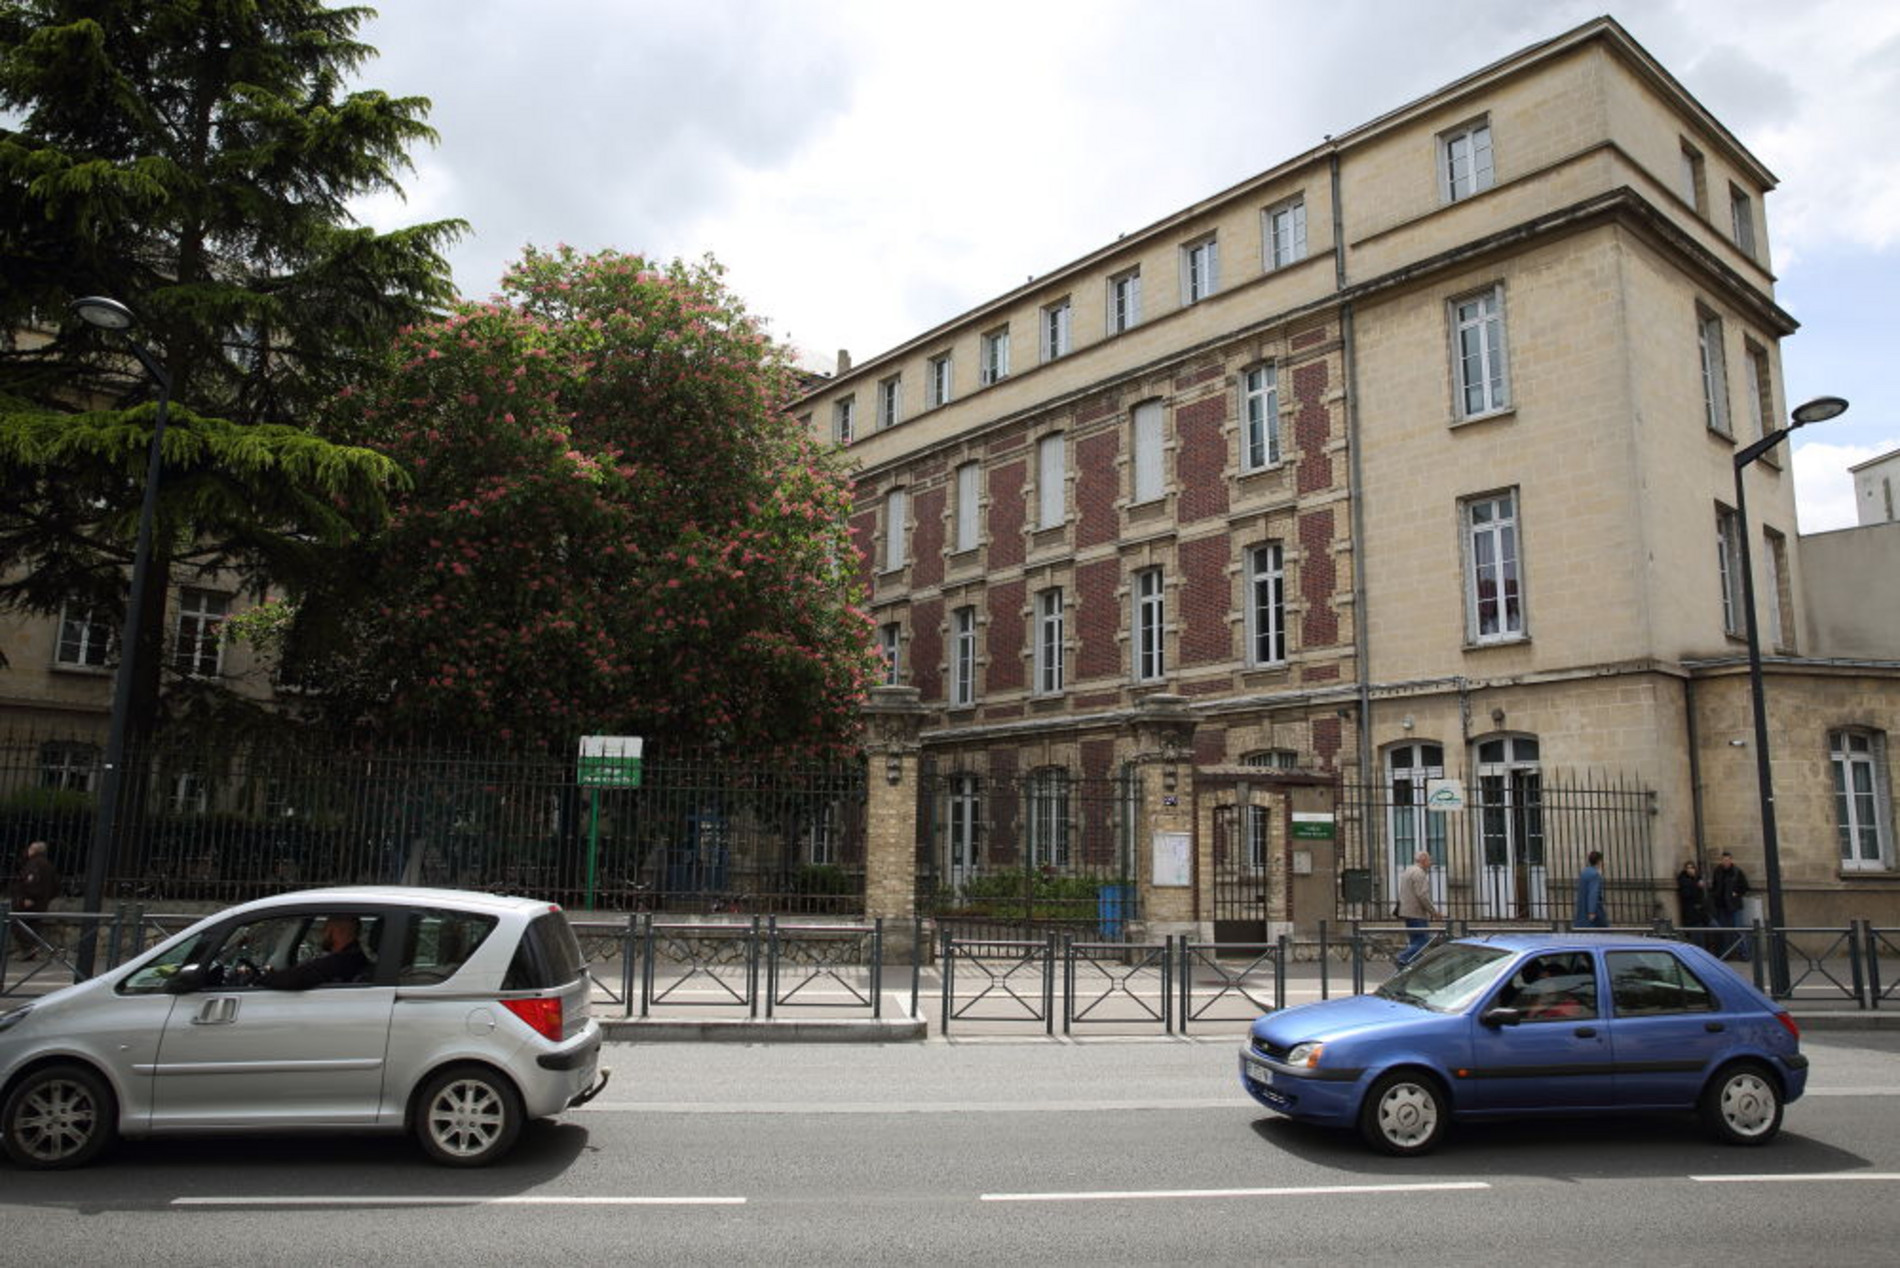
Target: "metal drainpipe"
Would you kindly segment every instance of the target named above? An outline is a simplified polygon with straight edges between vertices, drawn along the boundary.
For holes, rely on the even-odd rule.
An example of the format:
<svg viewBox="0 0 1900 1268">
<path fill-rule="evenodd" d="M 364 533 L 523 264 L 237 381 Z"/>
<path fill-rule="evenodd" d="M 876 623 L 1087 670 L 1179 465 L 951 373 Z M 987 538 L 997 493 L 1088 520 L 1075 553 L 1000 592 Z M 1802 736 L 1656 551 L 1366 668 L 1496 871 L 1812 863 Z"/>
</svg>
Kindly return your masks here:
<svg viewBox="0 0 1900 1268">
<path fill-rule="evenodd" d="M 1698 863 L 1699 875 L 1705 854 L 1705 833 L 1703 788 L 1700 770 L 1699 749 L 1699 738 L 1696 720 L 1695 697 L 1695 683 L 1693 678 L 1684 678 L 1685 721 L 1691 788 L 1693 851 Z"/>
<path fill-rule="evenodd" d="M 1363 495 L 1353 305 L 1349 301 L 1340 306 L 1342 356 L 1346 379 L 1346 420 L 1351 534 L 1354 574 L 1354 637 L 1357 689 L 1357 757 L 1361 781 L 1370 785 L 1374 775 L 1370 717 L 1370 676 L 1367 595 L 1365 576 Z M 1336 290 L 1343 292 L 1347 280 L 1339 158 L 1336 148 L 1329 156 Z"/>
</svg>

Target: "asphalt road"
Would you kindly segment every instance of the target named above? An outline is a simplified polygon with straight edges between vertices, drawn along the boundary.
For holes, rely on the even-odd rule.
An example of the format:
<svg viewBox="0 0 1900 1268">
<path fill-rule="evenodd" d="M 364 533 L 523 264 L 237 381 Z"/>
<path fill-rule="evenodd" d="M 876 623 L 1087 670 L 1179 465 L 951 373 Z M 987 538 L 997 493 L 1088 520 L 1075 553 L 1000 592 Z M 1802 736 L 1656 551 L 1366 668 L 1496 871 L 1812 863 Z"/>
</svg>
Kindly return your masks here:
<svg viewBox="0 0 1900 1268">
<path fill-rule="evenodd" d="M 1716 1145 L 1690 1118 L 1461 1126 L 1434 1156 L 1400 1161 L 1369 1154 L 1352 1136 L 1293 1125 L 1251 1105 L 1234 1078 L 1234 1038 L 937 1041 L 899 1046 L 612 1045 L 615 1083 L 599 1101 L 559 1123 L 533 1125 L 513 1158 L 488 1172 L 456 1173 L 424 1164 L 409 1141 L 393 1138 L 127 1142 L 101 1166 L 63 1176 L 0 1171 L 0 1263 L 259 1264 L 1141 1263 L 1684 1264 L 1894 1262 L 1900 1219 L 1900 1033 L 1810 1035 L 1811 1095 L 1790 1108 L 1781 1140 L 1762 1150 Z"/>
</svg>

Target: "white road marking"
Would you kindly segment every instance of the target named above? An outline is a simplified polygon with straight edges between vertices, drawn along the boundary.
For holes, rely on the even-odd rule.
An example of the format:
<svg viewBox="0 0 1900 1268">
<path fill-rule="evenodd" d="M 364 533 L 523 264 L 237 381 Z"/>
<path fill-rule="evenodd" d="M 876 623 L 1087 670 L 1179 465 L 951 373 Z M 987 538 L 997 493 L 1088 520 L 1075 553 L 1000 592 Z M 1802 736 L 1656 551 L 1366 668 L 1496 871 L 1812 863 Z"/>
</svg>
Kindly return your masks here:
<svg viewBox="0 0 1900 1268">
<path fill-rule="evenodd" d="M 1124 1112 L 1144 1110 L 1251 1110 L 1251 1104 L 1234 1097 L 1165 1100 L 1038 1102 L 906 1102 L 772 1103 L 692 1103 L 592 1102 L 567 1113 L 580 1114 L 603 1112 L 663 1114 L 756 1114 L 789 1115 L 1003 1113 L 1007 1114 Z"/>
<path fill-rule="evenodd" d="M 338 1195 L 334 1196 L 286 1195 L 282 1196 L 206 1196 L 174 1198 L 169 1205 L 177 1207 L 297 1207 L 301 1206 L 348 1207 L 429 1206 L 659 1206 L 744 1205 L 747 1199 L 739 1196 L 570 1196 L 514 1195 L 479 1197 L 460 1195 Z"/>
<path fill-rule="evenodd" d="M 1062 1193 L 1019 1193 L 982 1194 L 980 1200 L 988 1202 L 1043 1202 L 1163 1199 L 1226 1198 L 1461 1191 L 1491 1189 L 1488 1182 L 1439 1182 L 1435 1183 L 1307 1186 L 1262 1188 L 1131 1191 L 1089 1191 Z"/>
<path fill-rule="evenodd" d="M 1841 1097 L 1900 1096 L 1900 1086 L 1832 1087 L 1815 1087 L 1811 1085 L 1804 1091 L 1804 1099 L 1808 1097 Z"/>
<path fill-rule="evenodd" d="M 1867 1181 L 1900 1182 L 1900 1172 L 1836 1172 L 1832 1173 L 1802 1173 L 1723 1175 L 1693 1175 L 1689 1177 L 1693 1181 L 1707 1183 L 1766 1183 Z"/>
</svg>

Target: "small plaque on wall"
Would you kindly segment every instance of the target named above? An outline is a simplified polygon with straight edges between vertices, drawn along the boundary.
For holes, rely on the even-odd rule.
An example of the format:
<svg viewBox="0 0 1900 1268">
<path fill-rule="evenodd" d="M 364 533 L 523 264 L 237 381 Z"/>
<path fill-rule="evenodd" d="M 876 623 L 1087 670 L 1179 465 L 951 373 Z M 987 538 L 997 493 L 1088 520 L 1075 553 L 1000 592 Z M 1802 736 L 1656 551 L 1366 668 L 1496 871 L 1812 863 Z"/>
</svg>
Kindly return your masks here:
<svg viewBox="0 0 1900 1268">
<path fill-rule="evenodd" d="M 1188 887 L 1191 883 L 1192 871 L 1191 840 L 1189 832 L 1158 831 L 1153 834 L 1152 847 L 1152 886 L 1157 887 Z"/>
</svg>

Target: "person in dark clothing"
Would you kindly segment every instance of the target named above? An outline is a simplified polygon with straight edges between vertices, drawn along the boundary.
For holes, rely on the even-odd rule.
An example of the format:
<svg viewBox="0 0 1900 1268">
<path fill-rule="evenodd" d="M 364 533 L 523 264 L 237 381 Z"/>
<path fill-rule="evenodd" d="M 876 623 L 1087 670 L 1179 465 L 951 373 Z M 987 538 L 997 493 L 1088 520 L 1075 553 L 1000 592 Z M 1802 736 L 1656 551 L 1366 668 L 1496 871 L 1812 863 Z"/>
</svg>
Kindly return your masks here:
<svg viewBox="0 0 1900 1268">
<path fill-rule="evenodd" d="M 339 914 L 326 917 L 322 938 L 324 953 L 298 964 L 268 973 L 260 984 L 270 989 L 287 990 L 304 990 L 324 983 L 353 981 L 368 972 L 371 963 L 360 945 L 360 919 L 353 915 Z"/>
<path fill-rule="evenodd" d="M 1751 891 L 1748 880 L 1729 852 L 1723 851 L 1709 880 L 1708 893 L 1714 924 L 1727 928 L 1739 930 L 1743 928 L 1745 896 Z M 1749 959 L 1748 940 L 1744 935 L 1726 939 L 1717 952 L 1725 957 L 1735 953 L 1744 961 Z"/>
<path fill-rule="evenodd" d="M 29 844 L 23 853 L 19 870 L 13 878 L 9 894 L 12 910 L 17 913 L 42 913 L 48 910 L 59 889 L 58 873 L 50 859 L 46 842 L 36 841 Z M 43 933 L 30 922 L 13 920 L 10 924 L 13 939 L 23 959 L 34 959 L 44 942 Z"/>
<path fill-rule="evenodd" d="M 1705 927 L 1710 923 L 1707 902 L 1707 887 L 1696 860 L 1692 858 L 1685 862 L 1675 878 L 1679 909 L 1679 928 L 1693 930 Z M 1706 934 L 1692 933 L 1691 937 L 1697 945 L 1706 945 Z"/>
</svg>

